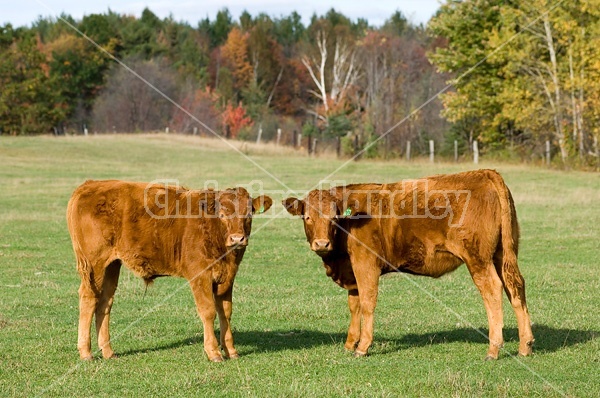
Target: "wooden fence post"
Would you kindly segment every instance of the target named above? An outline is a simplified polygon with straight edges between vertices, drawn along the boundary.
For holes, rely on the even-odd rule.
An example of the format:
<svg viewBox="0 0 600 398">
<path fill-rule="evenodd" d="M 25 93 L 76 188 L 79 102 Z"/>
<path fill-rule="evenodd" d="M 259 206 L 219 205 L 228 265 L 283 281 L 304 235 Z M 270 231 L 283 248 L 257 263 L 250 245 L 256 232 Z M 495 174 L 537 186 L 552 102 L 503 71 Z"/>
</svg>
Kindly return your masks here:
<svg viewBox="0 0 600 398">
<path fill-rule="evenodd" d="M 475 140 L 473 142 L 474 164 L 478 164 L 479 162 L 479 155 L 478 142 L 479 141 Z"/>
<path fill-rule="evenodd" d="M 429 140 L 430 158 L 430 162 L 433 163 L 434 163 L 434 159 L 435 155 L 434 156 L 435 148 L 434 140 Z"/>
<path fill-rule="evenodd" d="M 277 131 L 276 145 L 278 146 L 280 145 L 280 141 L 282 132 L 280 128 L 278 128 Z"/>
<path fill-rule="evenodd" d="M 390 147 L 390 135 L 388 134 L 386 134 L 384 139 L 385 139 L 384 158 L 385 159 L 387 160 L 389 155 Z"/>
<path fill-rule="evenodd" d="M 313 156 L 316 156 L 317 150 L 317 146 L 318 140 L 319 139 L 315 138 L 313 140 L 312 152 Z"/>
<path fill-rule="evenodd" d="M 262 133 L 262 124 L 260 124 L 259 127 L 256 143 L 256 144 L 260 144 Z"/>
<path fill-rule="evenodd" d="M 198 134 L 198 128 L 195 126 L 193 129 L 193 134 L 194 136 Z"/>
<path fill-rule="evenodd" d="M 545 150 L 546 164 L 549 165 L 550 165 L 551 161 L 551 147 L 550 142 L 548 139 L 545 143 Z"/>
<path fill-rule="evenodd" d="M 406 160 L 409 161 L 410 161 L 411 157 L 411 143 L 409 139 L 406 143 Z"/>
<path fill-rule="evenodd" d="M 454 140 L 454 161 L 457 162 L 458 162 L 458 141 L 456 140 Z"/>
</svg>

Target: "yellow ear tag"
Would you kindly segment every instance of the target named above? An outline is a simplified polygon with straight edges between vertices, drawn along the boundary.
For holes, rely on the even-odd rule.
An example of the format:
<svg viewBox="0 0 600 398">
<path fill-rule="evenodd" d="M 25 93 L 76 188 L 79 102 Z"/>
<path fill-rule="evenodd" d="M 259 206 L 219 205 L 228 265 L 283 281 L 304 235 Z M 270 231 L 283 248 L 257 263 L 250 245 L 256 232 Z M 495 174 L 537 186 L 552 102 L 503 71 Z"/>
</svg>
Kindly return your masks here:
<svg viewBox="0 0 600 398">
<path fill-rule="evenodd" d="M 265 211 L 264 206 L 261 206 L 258 212 L 260 214 L 264 212 Z"/>
<path fill-rule="evenodd" d="M 349 216 L 353 213 L 352 212 L 351 208 L 347 208 L 344 213 L 344 216 Z"/>
</svg>

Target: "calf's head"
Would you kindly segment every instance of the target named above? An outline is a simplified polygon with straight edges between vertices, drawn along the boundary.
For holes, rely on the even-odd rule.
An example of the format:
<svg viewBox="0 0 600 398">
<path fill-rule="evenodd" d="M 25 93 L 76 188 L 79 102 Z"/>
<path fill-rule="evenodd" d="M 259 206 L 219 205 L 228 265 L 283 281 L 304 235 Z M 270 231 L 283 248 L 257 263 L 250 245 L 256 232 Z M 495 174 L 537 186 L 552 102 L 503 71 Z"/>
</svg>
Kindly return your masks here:
<svg viewBox="0 0 600 398">
<path fill-rule="evenodd" d="M 251 197 L 246 189 L 240 187 L 217 192 L 216 201 L 215 212 L 221 223 L 225 239 L 225 244 L 227 248 L 240 249 L 245 248 L 248 244 L 248 240 L 251 230 L 252 218 L 254 214 L 259 214 L 268 210 L 272 204 L 272 200 L 269 196 L 263 195 L 253 198 Z"/>
<path fill-rule="evenodd" d="M 335 236 L 338 231 L 338 226 L 337 222 L 342 215 L 341 210 L 341 203 L 330 191 L 324 190 L 313 190 L 302 200 L 292 197 L 288 198 L 283 201 L 283 205 L 290 214 L 302 217 L 303 220 L 306 237 L 310 245 L 311 250 L 321 256 L 328 254 L 334 249 Z"/>
</svg>

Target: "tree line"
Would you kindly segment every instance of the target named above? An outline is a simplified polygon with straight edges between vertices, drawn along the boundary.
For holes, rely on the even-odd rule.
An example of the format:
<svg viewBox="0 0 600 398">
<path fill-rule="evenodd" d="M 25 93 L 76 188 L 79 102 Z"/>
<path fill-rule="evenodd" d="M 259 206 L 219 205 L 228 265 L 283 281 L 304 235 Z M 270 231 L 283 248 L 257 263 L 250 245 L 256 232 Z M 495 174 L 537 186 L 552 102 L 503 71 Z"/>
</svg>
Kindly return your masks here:
<svg viewBox="0 0 600 398">
<path fill-rule="evenodd" d="M 409 140 L 415 153 L 427 153 L 429 140 L 435 140 L 444 155 L 452 152 L 456 140 L 466 157 L 474 139 L 479 141 L 484 152 L 533 159 L 541 157 L 545 141 L 550 140 L 561 163 L 597 164 L 600 87 L 600 0 L 577 0 L 554 7 L 546 0 L 470 0 L 445 3 L 426 26 L 413 24 L 398 10 L 378 28 L 361 19 L 354 21 L 332 9 L 323 15 L 314 15 L 306 26 L 296 12 L 280 17 L 245 12 L 235 21 L 227 9 L 221 10 L 214 20 L 204 19 L 195 26 L 169 18 L 160 19 L 148 8 L 139 18 L 110 11 L 76 20 L 67 14 L 56 18 L 40 18 L 29 27 L 0 26 L 0 134 L 20 135 L 45 133 L 128 132 L 165 130 L 187 133 L 218 134 L 228 138 L 255 139 L 260 130 L 263 140 L 273 139 L 278 129 L 284 130 L 284 142 L 296 142 L 297 134 L 337 144 L 347 155 L 363 149 L 366 157 L 402 156 Z"/>
<path fill-rule="evenodd" d="M 599 165 L 600 105 L 600 0 L 573 0 L 566 3 L 542 0 L 471 0 L 445 3 L 428 25 L 430 33 L 444 38 L 447 42 L 429 56 L 439 70 L 453 75 L 454 90 L 441 96 L 444 106 L 443 116 L 449 121 L 456 135 L 471 139 L 478 137 L 488 149 L 507 149 L 523 157 L 540 156 L 547 141 L 551 143 L 556 159 L 563 164 Z"/>
</svg>

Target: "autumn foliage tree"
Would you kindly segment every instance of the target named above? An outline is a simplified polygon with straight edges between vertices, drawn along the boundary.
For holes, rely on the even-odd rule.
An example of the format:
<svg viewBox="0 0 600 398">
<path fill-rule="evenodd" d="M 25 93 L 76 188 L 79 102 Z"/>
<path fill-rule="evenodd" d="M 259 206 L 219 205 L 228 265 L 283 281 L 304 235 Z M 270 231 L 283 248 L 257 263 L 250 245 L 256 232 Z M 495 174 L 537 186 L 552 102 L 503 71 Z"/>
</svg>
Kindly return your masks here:
<svg viewBox="0 0 600 398">
<path fill-rule="evenodd" d="M 66 114 L 66 110 L 51 88 L 48 63 L 44 53 L 40 50 L 42 46 L 38 38 L 33 32 L 22 29 L 13 29 L 10 24 L 0 28 L 0 134 L 20 135 L 44 132 L 50 132 Z"/>
<path fill-rule="evenodd" d="M 49 75 L 52 89 L 59 99 L 61 107 L 65 110 L 65 116 L 76 124 L 77 130 L 82 131 L 83 125 L 91 123 L 90 116 L 93 103 L 104 83 L 105 73 L 109 66 L 109 59 L 104 53 L 100 52 L 86 40 L 81 37 L 70 34 L 62 34 L 54 40 L 45 44 L 43 50 L 49 60 Z"/>
<path fill-rule="evenodd" d="M 223 63 L 223 67 L 228 68 L 232 78 L 232 85 L 234 98 L 231 100 L 239 100 L 241 91 L 250 84 L 253 74 L 253 69 L 248 56 L 248 35 L 243 33 L 239 28 L 234 27 L 229 33 L 226 41 L 222 47 L 221 52 Z"/>
<path fill-rule="evenodd" d="M 591 155 L 590 161 L 597 162 L 597 113 L 592 109 L 597 108 L 599 64 L 596 60 L 600 22 L 600 0 L 555 3 L 544 0 L 506 2 L 497 0 L 475 0 L 468 2 L 453 2 L 445 4 L 430 24 L 432 31 L 448 40 L 447 48 L 438 48 L 430 57 L 440 70 L 456 73 L 461 78 L 455 82 L 455 90 L 443 97 L 446 118 L 481 136 L 490 147 L 500 147 L 514 140 L 539 154 L 543 151 L 544 141 L 549 140 L 564 164 L 573 158 L 583 159 Z"/>
<path fill-rule="evenodd" d="M 241 103 L 234 107 L 232 104 L 227 104 L 223 113 L 222 114 L 222 119 L 226 138 L 235 138 L 239 135 L 240 130 L 246 127 L 252 126 L 253 122 L 251 118 L 247 115 L 245 110 Z"/>
</svg>

